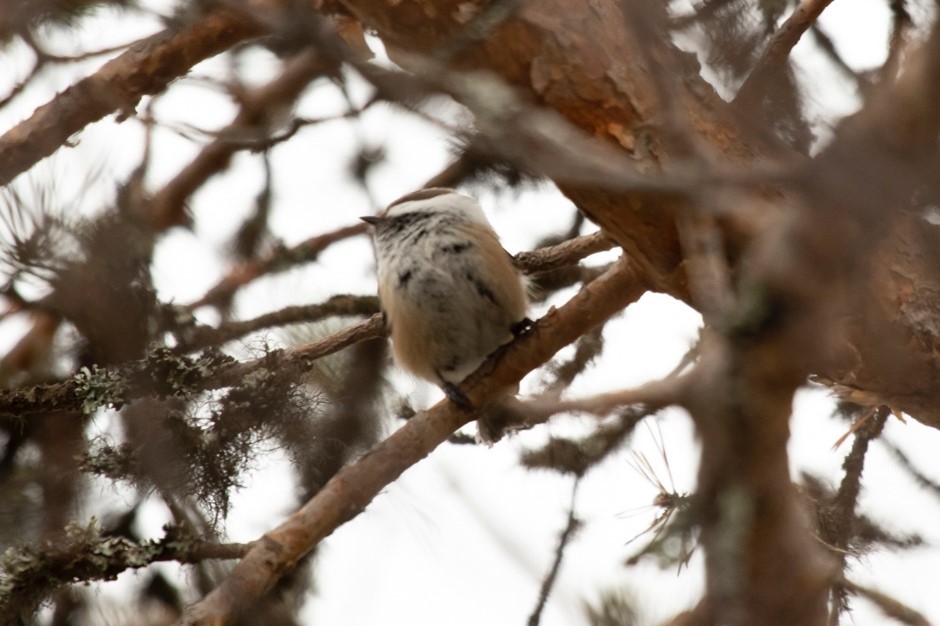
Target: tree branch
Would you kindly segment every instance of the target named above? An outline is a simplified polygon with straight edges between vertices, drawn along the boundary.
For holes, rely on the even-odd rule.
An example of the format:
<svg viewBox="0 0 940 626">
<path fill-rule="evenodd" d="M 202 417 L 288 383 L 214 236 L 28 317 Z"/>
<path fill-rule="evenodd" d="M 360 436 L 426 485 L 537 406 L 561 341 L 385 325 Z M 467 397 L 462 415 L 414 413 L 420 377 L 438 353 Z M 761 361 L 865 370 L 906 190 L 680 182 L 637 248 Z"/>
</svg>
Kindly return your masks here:
<svg viewBox="0 0 940 626">
<path fill-rule="evenodd" d="M 260 34 L 259 26 L 242 13 L 228 9 L 215 9 L 190 24 L 177 28 L 169 28 L 131 46 L 128 50 L 106 64 L 94 74 L 72 85 L 0 137 L 0 186 L 5 185 L 40 160 L 52 154 L 72 136 L 89 124 L 115 112 L 127 115 L 143 96 L 162 92 L 171 81 L 187 72 L 197 63 L 226 50 L 236 43 Z"/>
<path fill-rule="evenodd" d="M 513 408 L 513 412 L 518 415 L 520 425 L 527 428 L 546 421 L 553 416 L 562 413 L 587 413 L 600 417 L 606 416 L 619 408 L 630 405 L 644 405 L 650 413 L 668 406 L 683 403 L 691 374 L 682 377 L 662 379 L 650 382 L 635 388 L 604 393 L 585 398 L 564 400 L 545 398 L 521 401 Z"/>
<path fill-rule="evenodd" d="M 263 377 L 277 371 L 285 377 L 309 370 L 314 361 L 364 340 L 385 336 L 385 323 L 381 314 L 375 314 L 366 321 L 352 326 L 320 340 L 285 350 L 275 350 L 253 361 L 235 362 L 229 357 L 209 354 L 194 358 L 178 355 L 167 349 L 153 349 L 144 359 L 113 368 L 84 367 L 72 378 L 58 383 L 0 391 L 0 416 L 15 420 L 40 413 L 63 410 L 78 410 L 89 413 L 102 406 L 120 407 L 131 400 L 146 396 L 185 396 L 197 392 L 239 385 L 250 376 L 261 375 L 253 384 L 263 383 Z"/>
<path fill-rule="evenodd" d="M 815 22 L 832 0 L 801 0 L 796 9 L 773 36 L 755 65 L 739 89 L 734 101 L 735 104 L 748 103 L 760 96 L 769 83 L 785 64 L 793 47 L 797 44 L 801 37 Z"/>
<path fill-rule="evenodd" d="M 103 535 L 98 524 L 94 522 L 86 528 L 73 525 L 66 529 L 66 536 L 56 543 L 48 543 L 43 546 L 10 548 L 0 559 L 0 569 L 5 575 L 0 583 L 0 615 L 11 619 L 20 612 L 31 613 L 42 599 L 61 585 L 77 581 L 112 580 L 125 570 L 145 567 L 155 562 L 174 561 L 193 564 L 208 559 L 239 559 L 251 549 L 251 544 L 219 544 L 202 541 L 188 536 L 174 528 L 167 528 L 165 536 L 161 540 L 136 542 L 124 537 Z"/>
<path fill-rule="evenodd" d="M 851 592 L 866 598 L 873 603 L 887 616 L 894 619 L 903 624 L 910 626 L 932 626 L 930 622 L 921 614 L 915 610 L 903 604 L 894 598 L 876 590 L 844 579 L 841 583 Z"/>
<path fill-rule="evenodd" d="M 867 452 L 871 441 L 880 435 L 891 412 L 887 407 L 872 408 L 873 414 L 868 417 L 861 417 L 866 421 L 856 431 L 854 440 L 851 450 L 843 462 L 844 475 L 838 491 L 832 502 L 828 505 L 823 518 L 828 524 L 822 528 L 824 542 L 833 547 L 841 578 L 845 567 L 846 556 L 849 543 L 856 531 L 856 512 L 858 496 L 861 490 L 861 481 Z M 832 586 L 831 592 L 829 622 L 830 626 L 838 626 L 841 612 L 846 608 L 845 588 L 841 584 L 837 583 Z"/>
<path fill-rule="evenodd" d="M 570 239 L 556 245 L 529 252 L 520 252 L 514 256 L 514 262 L 519 269 L 528 274 L 536 272 L 546 272 L 575 264 L 582 259 L 588 256 L 611 249 L 616 246 L 615 242 L 601 231 L 589 235 L 581 236 Z"/>
<path fill-rule="evenodd" d="M 587 285 L 566 304 L 543 317 L 530 332 L 510 344 L 497 361 L 491 358 L 460 387 L 477 412 L 465 413 L 446 400 L 418 414 L 356 461 L 340 470 L 315 496 L 277 528 L 265 535 L 216 590 L 188 609 L 178 624 L 220 626 L 265 594 L 304 555 L 339 526 L 359 514 L 374 497 L 406 469 L 421 460 L 459 428 L 478 415 L 478 411 L 497 401 L 527 373 L 549 360 L 554 353 L 638 298 L 645 290 L 633 271 L 622 261 L 608 273 Z"/>
<path fill-rule="evenodd" d="M 217 327 L 201 326 L 190 332 L 184 332 L 183 340 L 178 350 L 189 352 L 211 346 L 218 346 L 246 335 L 267 328 L 292 324 L 313 322 L 331 316 L 351 316 L 372 315 L 379 311 L 378 299 L 374 296 L 335 295 L 323 303 L 297 306 L 292 306 L 247 320 L 224 322 Z"/>
<path fill-rule="evenodd" d="M 536 605 L 527 622 L 527 626 L 539 626 L 542 612 L 556 580 L 566 548 L 581 526 L 581 522 L 576 515 L 576 498 L 580 477 L 576 477 L 573 484 L 566 524 L 560 535 L 551 567 L 543 580 Z"/>
<path fill-rule="evenodd" d="M 153 350 L 145 359 L 106 369 L 96 367 L 83 369 L 70 379 L 57 383 L 0 391 L 0 416 L 17 419 L 43 412 L 59 410 L 82 410 L 88 413 L 101 406 L 120 406 L 133 399 L 154 394 L 164 396 L 179 395 L 237 385 L 247 377 L 263 371 L 279 370 L 288 375 L 308 370 L 314 361 L 364 340 L 385 336 L 385 322 L 379 313 L 366 320 L 318 341 L 285 350 L 275 350 L 256 360 L 237 362 L 211 354 L 192 358 L 167 350 Z M 229 323 L 216 329 L 196 329 L 193 341 L 203 345 L 210 345 L 268 325 L 289 323 L 302 317 L 370 310 L 375 301 L 358 301 L 354 303 L 338 301 L 278 311 L 249 321 Z M 604 245 L 599 235 L 588 235 L 524 254 L 525 264 L 533 271 L 542 267 L 555 267 L 559 264 L 572 264 Z M 286 252 L 270 255 L 261 265 L 267 268 L 276 268 L 296 257 L 314 258 L 326 245 L 362 228 L 357 225 L 309 239 Z M 251 277 L 249 273 L 236 278 L 232 273 L 198 302 L 212 301 L 224 293 L 232 293 L 238 283 Z M 196 349 L 185 336 L 181 350 Z M 199 302 L 188 306 L 195 308 Z"/>
</svg>

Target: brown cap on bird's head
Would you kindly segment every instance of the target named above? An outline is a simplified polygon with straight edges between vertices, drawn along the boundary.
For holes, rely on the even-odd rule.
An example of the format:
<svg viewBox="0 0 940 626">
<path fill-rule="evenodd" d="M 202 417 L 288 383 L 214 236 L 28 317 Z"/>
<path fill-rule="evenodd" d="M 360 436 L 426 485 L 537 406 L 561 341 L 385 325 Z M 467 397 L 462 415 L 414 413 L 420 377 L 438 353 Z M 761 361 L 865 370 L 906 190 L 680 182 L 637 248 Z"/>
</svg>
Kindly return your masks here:
<svg viewBox="0 0 940 626">
<path fill-rule="evenodd" d="M 375 225 L 382 220 L 386 213 L 393 207 L 407 202 L 425 200 L 442 195 L 456 193 L 455 190 L 449 188 L 431 187 L 433 188 L 424 188 L 408 193 L 391 202 L 381 214 L 377 216 L 369 216 L 361 217 L 360 219 L 372 225 Z"/>
<path fill-rule="evenodd" d="M 444 195 L 450 193 L 456 193 L 455 190 L 448 188 L 432 187 L 434 188 L 425 188 L 414 191 L 404 195 L 389 204 L 386 210 L 392 207 L 405 202 L 412 201 L 429 199 L 440 195 Z"/>
</svg>

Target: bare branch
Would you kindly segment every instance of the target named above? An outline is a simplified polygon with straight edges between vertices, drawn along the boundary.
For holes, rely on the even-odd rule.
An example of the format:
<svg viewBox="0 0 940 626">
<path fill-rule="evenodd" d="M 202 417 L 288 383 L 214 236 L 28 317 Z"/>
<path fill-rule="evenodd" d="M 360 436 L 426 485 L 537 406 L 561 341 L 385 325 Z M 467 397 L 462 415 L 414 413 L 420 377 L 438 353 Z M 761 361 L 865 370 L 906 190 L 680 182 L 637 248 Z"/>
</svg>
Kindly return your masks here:
<svg viewBox="0 0 940 626">
<path fill-rule="evenodd" d="M 371 315 L 379 311 L 378 299 L 374 296 L 336 295 L 323 303 L 289 307 L 248 320 L 226 322 L 215 328 L 209 327 L 200 327 L 185 335 L 184 340 L 180 348 L 187 352 L 211 346 L 216 346 L 266 328 L 291 324 L 312 322 L 331 316 Z"/>
<path fill-rule="evenodd" d="M 940 498 L 940 483 L 924 474 L 904 452 L 893 442 L 882 436 L 881 443 L 887 447 L 889 453 L 894 457 L 897 462 L 914 480 L 922 489 L 930 493 L 936 498 Z"/>
<path fill-rule="evenodd" d="M 653 381 L 636 388 L 604 393 L 585 398 L 562 400 L 544 398 L 522 401 L 513 409 L 519 418 L 519 423 L 526 428 L 543 422 L 560 413 L 587 413 L 600 417 L 608 415 L 619 408 L 631 405 L 644 405 L 650 412 L 675 404 L 682 404 L 691 373 L 684 376 Z"/>
<path fill-rule="evenodd" d="M 791 50 L 798 42 L 802 36 L 815 22 L 832 0 L 800 0 L 800 4 L 773 36 L 761 56 L 740 88 L 735 98 L 735 104 L 749 102 L 759 96 L 767 85 L 786 63 Z"/>
<path fill-rule="evenodd" d="M 226 9 L 216 9 L 191 24 L 178 28 L 171 28 L 149 37 L 107 63 L 97 72 L 73 85 L 39 108 L 28 118 L 0 137 L 0 185 L 4 185 L 42 159 L 50 155 L 86 126 L 114 112 L 129 113 L 144 95 L 159 93 L 174 79 L 184 74 L 198 62 L 222 52 L 238 42 L 259 34 L 259 27 L 240 13 Z"/>
<path fill-rule="evenodd" d="M 829 526 L 822 529 L 824 542 L 833 547 L 840 569 L 844 569 L 846 552 L 855 529 L 857 500 L 861 489 L 862 474 L 870 441 L 879 437 L 891 412 L 887 407 L 878 407 L 856 432 L 852 448 L 843 461 L 844 476 L 837 493 L 823 518 L 829 522 Z M 829 625 L 836 626 L 839 622 L 839 617 L 845 606 L 845 591 L 841 585 L 834 584 L 831 591 Z"/>
<path fill-rule="evenodd" d="M 340 470 L 310 501 L 278 527 L 265 535 L 218 588 L 201 601 L 189 607 L 178 625 L 217 625 L 225 623 L 259 598 L 305 554 L 343 523 L 356 516 L 383 488 L 394 480 L 406 469 L 423 458 L 477 414 L 462 412 L 447 400 L 429 410 L 418 414 L 356 461 Z M 474 407 L 486 407 L 501 397 L 527 373 L 545 362 L 557 351 L 639 297 L 644 290 L 626 263 L 622 262 L 605 275 L 586 286 L 566 304 L 543 317 L 530 332 L 513 342 L 496 360 L 492 358 L 464 382 L 461 389 Z"/>
<path fill-rule="evenodd" d="M 517 267 L 527 273 L 548 271 L 575 264 L 582 259 L 588 256 L 611 249 L 617 244 L 602 232 L 573 238 L 551 247 L 543 248 L 530 252 L 521 252 L 515 255 L 514 260 Z"/>
<path fill-rule="evenodd" d="M 872 602 L 887 616 L 894 619 L 903 624 L 910 626 L 932 626 L 930 622 L 921 614 L 915 610 L 903 604 L 894 598 L 882 592 L 858 584 L 848 580 L 843 580 L 842 584 L 850 591 L 864 597 Z"/>
<path fill-rule="evenodd" d="M 572 489 L 566 524 L 559 537 L 559 541 L 552 564 L 541 586 L 537 603 L 527 622 L 527 626 L 539 626 L 542 612 L 556 580 L 566 548 L 581 526 L 581 522 L 576 516 L 576 510 L 575 506 L 578 487 L 581 478 L 575 478 Z"/>
</svg>

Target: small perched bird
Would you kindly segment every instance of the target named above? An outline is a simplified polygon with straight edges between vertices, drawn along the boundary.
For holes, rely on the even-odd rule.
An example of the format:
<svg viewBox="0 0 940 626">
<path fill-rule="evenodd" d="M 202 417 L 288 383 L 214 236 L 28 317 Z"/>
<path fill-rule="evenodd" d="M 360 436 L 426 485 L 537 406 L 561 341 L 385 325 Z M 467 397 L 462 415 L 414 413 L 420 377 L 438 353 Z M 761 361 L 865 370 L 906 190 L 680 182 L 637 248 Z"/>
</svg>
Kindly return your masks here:
<svg viewBox="0 0 940 626">
<path fill-rule="evenodd" d="M 464 408 L 469 408 L 469 403 L 456 385 L 477 368 L 489 354 L 525 329 L 532 322 L 525 317 L 528 304 L 524 281 L 475 199 L 444 188 L 429 188 L 413 192 L 395 201 L 379 216 L 361 218 L 373 227 L 377 267 L 379 297 L 390 326 L 394 358 L 402 368 L 439 385 L 448 397 Z"/>
</svg>

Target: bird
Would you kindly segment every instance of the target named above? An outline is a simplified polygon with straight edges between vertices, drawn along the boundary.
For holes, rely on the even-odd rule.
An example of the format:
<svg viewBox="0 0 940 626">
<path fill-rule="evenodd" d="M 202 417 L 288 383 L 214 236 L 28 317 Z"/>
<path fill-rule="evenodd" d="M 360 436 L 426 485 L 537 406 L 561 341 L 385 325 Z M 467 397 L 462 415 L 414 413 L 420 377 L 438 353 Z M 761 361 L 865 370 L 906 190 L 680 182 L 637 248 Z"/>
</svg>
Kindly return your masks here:
<svg viewBox="0 0 940 626">
<path fill-rule="evenodd" d="M 380 215 L 361 217 L 370 227 L 374 242 L 379 299 L 389 327 L 394 360 L 401 368 L 435 384 L 459 407 L 469 409 L 471 404 L 457 386 L 465 377 L 477 369 L 492 352 L 529 328 L 527 284 L 475 199 L 447 188 L 423 188 L 393 201 Z"/>
</svg>

